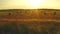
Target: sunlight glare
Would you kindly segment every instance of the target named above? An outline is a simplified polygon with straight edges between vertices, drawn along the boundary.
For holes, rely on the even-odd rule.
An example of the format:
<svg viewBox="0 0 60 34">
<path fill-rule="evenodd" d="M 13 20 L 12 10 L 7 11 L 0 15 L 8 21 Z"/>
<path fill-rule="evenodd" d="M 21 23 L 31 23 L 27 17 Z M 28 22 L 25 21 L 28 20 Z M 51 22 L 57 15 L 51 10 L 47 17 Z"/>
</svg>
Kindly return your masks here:
<svg viewBox="0 0 60 34">
<path fill-rule="evenodd" d="M 43 4 L 45 2 L 42 0 L 29 0 L 28 4 L 32 7 L 35 8 L 37 8 Z"/>
</svg>

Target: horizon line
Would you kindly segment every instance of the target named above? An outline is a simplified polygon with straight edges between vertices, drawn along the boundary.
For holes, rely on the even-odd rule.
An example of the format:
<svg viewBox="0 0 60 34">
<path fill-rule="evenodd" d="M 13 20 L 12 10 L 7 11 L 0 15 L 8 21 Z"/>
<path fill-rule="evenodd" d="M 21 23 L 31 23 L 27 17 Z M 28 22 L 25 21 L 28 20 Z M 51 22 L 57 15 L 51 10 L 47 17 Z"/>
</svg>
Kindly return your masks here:
<svg viewBox="0 0 60 34">
<path fill-rule="evenodd" d="M 1 10 L 14 10 L 16 8 L 7 8 L 5 9 L 0 9 Z M 56 10 L 60 10 L 60 9 L 56 9 L 50 8 L 38 8 L 41 9 L 47 9 Z M 34 9 L 31 9 L 31 10 L 35 10 Z M 18 7 L 17 10 L 19 9 Z M 37 10 L 39 9 L 35 9 L 36 10 Z M 29 8 L 28 10 L 30 10 Z M 26 8 L 26 10 L 27 10 L 27 9 Z"/>
</svg>

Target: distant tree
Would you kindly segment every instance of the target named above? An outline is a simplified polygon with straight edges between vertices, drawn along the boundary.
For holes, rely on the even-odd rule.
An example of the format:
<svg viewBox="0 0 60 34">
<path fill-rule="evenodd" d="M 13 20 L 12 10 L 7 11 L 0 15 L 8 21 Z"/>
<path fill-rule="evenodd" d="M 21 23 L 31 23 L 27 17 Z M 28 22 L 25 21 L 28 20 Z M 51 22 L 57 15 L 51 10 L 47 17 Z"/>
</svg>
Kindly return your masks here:
<svg viewBox="0 0 60 34">
<path fill-rule="evenodd" d="M 8 14 L 11 15 L 11 13 Z"/>
</svg>

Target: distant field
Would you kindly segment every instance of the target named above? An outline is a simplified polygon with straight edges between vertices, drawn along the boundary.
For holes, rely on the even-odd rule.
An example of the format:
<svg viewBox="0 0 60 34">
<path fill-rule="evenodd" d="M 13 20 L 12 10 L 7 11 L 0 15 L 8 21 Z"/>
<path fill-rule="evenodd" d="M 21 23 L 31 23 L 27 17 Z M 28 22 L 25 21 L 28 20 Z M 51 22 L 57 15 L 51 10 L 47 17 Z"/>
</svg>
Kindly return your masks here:
<svg viewBox="0 0 60 34">
<path fill-rule="evenodd" d="M 59 22 L 60 18 L 60 10 L 56 9 L 29 9 L 31 10 L 27 9 L 26 10 L 24 9 L 11 9 L 9 10 L 0 10 L 0 20 L 17 20 L 15 19 L 19 20 L 24 19 L 25 20 L 29 19 L 27 20 L 31 19 L 29 20 L 34 20 L 34 19 L 38 21 L 45 21 L 43 20 L 50 21 L 57 21 L 58 20 Z"/>
<path fill-rule="evenodd" d="M 25 9 L 27 10 L 23 9 L 11 9 L 9 10 L 0 10 L 0 34 L 60 34 L 60 10 L 54 9 Z"/>
</svg>

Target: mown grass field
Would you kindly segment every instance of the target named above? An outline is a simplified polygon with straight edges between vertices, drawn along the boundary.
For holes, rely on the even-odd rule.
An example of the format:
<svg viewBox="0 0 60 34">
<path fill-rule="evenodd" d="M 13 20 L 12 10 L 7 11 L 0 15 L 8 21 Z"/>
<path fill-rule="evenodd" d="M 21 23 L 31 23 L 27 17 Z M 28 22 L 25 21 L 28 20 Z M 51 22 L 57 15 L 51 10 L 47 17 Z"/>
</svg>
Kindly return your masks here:
<svg viewBox="0 0 60 34">
<path fill-rule="evenodd" d="M 40 10 L 41 9 L 36 10 L 38 9 L 31 10 L 33 9 L 30 10 L 26 9 L 28 10 L 22 9 L 12 9 L 10 10 L 0 10 L 0 34 L 60 34 L 60 10 L 52 9 L 42 9 Z"/>
</svg>

